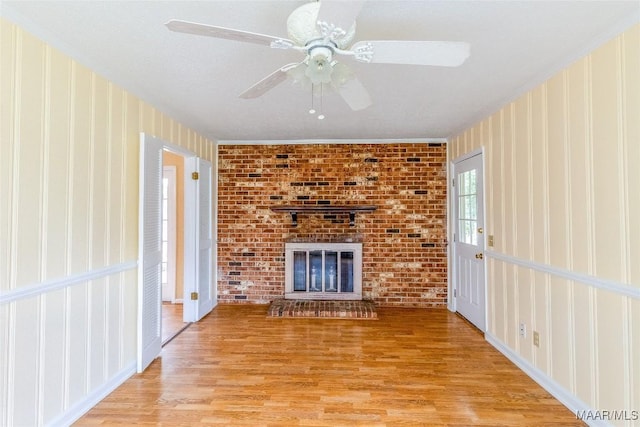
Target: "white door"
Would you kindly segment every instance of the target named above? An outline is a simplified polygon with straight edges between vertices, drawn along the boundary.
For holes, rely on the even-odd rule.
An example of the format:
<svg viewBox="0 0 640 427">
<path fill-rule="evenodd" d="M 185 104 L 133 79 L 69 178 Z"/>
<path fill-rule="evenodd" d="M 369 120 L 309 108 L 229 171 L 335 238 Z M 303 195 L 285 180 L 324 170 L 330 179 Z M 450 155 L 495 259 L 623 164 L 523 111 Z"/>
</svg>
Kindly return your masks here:
<svg viewBox="0 0 640 427">
<path fill-rule="evenodd" d="M 454 277 L 456 309 L 459 313 L 484 332 L 486 327 L 485 313 L 486 309 L 485 294 L 484 228 L 483 185 L 482 153 L 454 162 Z"/>
<path fill-rule="evenodd" d="M 189 249 L 185 251 L 185 264 L 189 263 L 194 267 L 189 270 L 193 273 L 185 276 L 185 298 L 184 303 L 185 321 L 198 321 L 212 310 L 217 301 L 214 264 L 215 249 L 213 243 L 213 168 L 211 163 L 196 157 L 186 159 L 185 166 L 187 178 L 191 180 L 190 191 L 185 194 L 186 200 L 190 200 L 195 208 L 191 212 L 194 217 L 192 222 L 193 226 L 187 233 L 185 244 Z"/>
<path fill-rule="evenodd" d="M 214 279 L 215 277 L 213 269 L 213 221 L 212 190 L 213 170 L 211 162 L 202 159 L 198 159 L 198 171 L 199 175 L 198 184 L 198 217 L 196 222 L 199 226 L 199 237 L 196 241 L 197 247 L 196 251 L 198 260 L 197 270 L 198 276 L 197 280 L 198 286 L 198 308 L 196 316 L 197 320 L 200 319 L 211 311 L 216 303 L 216 288 Z"/>
<path fill-rule="evenodd" d="M 138 340 L 137 371 L 142 372 L 161 352 L 161 276 L 162 254 L 162 156 L 163 142 L 148 135 L 142 134 L 140 144 L 140 165 L 139 188 L 140 194 L 139 217 L 139 228 L 138 303 Z"/>
</svg>

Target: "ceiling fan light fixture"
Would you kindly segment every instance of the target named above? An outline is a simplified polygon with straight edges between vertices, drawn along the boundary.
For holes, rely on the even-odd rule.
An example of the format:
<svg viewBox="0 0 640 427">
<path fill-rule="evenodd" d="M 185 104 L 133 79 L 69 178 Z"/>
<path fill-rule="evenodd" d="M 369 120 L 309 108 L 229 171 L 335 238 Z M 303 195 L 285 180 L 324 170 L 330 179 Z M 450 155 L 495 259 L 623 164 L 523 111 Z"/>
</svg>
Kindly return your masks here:
<svg viewBox="0 0 640 427">
<path fill-rule="evenodd" d="M 308 65 L 305 71 L 305 75 L 310 79 L 313 84 L 331 83 L 331 75 L 333 70 L 332 57 L 332 52 L 330 48 L 322 46 L 313 47 L 309 52 L 309 56 Z"/>
</svg>

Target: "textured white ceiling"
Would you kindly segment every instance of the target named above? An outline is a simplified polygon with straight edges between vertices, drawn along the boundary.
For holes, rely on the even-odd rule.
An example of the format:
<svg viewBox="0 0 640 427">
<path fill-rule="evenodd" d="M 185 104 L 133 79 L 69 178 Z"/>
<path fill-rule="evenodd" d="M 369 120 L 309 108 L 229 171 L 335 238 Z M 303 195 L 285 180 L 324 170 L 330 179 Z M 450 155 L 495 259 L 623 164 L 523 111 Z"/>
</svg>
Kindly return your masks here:
<svg viewBox="0 0 640 427">
<path fill-rule="evenodd" d="M 97 72 L 207 137 L 217 140 L 378 139 L 448 138 L 486 116 L 619 32 L 640 21 L 640 1 L 367 1 L 359 15 L 355 40 L 440 40 L 465 41 L 471 43 L 471 56 L 461 67 L 453 68 L 358 63 L 345 60 L 370 92 L 374 104 L 363 111 L 352 112 L 338 95 L 331 93 L 323 97 L 325 120 L 321 121 L 308 114 L 311 94 L 286 82 L 257 99 L 239 99 L 240 93 L 282 65 L 302 60 L 301 53 L 271 49 L 257 45 L 170 32 L 163 24 L 173 18 L 286 37 L 286 20 L 290 12 L 306 1 L 4 1 L 0 2 L 0 13 Z"/>
</svg>

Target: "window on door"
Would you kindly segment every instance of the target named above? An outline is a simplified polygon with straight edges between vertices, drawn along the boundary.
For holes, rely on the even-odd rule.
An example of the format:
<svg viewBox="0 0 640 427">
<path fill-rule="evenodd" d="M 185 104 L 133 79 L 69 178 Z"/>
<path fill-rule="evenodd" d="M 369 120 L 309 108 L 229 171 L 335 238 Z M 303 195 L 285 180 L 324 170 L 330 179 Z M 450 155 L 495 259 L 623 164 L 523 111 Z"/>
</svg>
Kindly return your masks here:
<svg viewBox="0 0 640 427">
<path fill-rule="evenodd" d="M 472 169 L 458 174 L 458 183 L 459 187 L 458 198 L 458 227 L 459 241 L 463 243 L 474 245 L 478 245 L 477 226 L 478 222 L 477 203 L 476 169 Z"/>
</svg>

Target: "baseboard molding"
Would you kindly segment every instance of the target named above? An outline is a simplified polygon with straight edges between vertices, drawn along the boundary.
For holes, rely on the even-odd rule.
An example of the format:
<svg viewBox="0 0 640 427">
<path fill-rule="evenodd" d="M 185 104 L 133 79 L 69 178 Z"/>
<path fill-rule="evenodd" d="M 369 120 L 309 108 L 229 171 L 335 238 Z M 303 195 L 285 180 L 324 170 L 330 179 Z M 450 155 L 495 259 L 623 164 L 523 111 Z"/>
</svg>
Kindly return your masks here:
<svg viewBox="0 0 640 427">
<path fill-rule="evenodd" d="M 578 413 L 595 413 L 596 411 L 555 381 L 545 373 L 530 363 L 504 344 L 499 339 L 487 332 L 484 338 L 494 347 L 530 377 L 577 416 Z M 602 420 L 588 420 L 582 420 L 592 427 L 608 427 L 612 425 Z"/>
<path fill-rule="evenodd" d="M 88 395 L 81 401 L 75 404 L 62 414 L 47 424 L 50 426 L 70 426 L 98 403 L 122 384 L 136 372 L 136 365 L 135 360 L 122 370 L 106 383 Z"/>
</svg>

